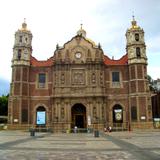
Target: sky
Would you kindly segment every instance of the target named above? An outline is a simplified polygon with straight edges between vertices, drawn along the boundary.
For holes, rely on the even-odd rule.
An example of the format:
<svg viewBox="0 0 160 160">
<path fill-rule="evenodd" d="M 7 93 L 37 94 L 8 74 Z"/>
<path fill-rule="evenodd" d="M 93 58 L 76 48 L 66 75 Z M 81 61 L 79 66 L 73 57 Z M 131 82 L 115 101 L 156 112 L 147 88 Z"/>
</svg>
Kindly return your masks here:
<svg viewBox="0 0 160 160">
<path fill-rule="evenodd" d="M 0 53 L 1 57 L 0 68 L 0 89 L 4 84 L 4 80 L 6 83 L 6 91 L 0 91 L 0 94 L 9 90 L 9 85 L 11 78 L 11 62 L 13 53 L 12 50 L 14 42 L 14 35 L 17 30 L 20 29 L 25 17 L 29 29 L 33 35 L 32 45 L 33 49 L 32 55 L 39 60 L 45 60 L 52 56 L 56 48 L 57 43 L 61 46 L 75 36 L 77 31 L 82 23 L 87 33 L 87 38 L 92 39 L 96 44 L 100 43 L 105 54 L 111 58 L 118 59 L 126 53 L 126 40 L 125 35 L 126 31 L 131 25 L 131 23 L 133 12 L 138 25 L 144 29 L 145 33 L 145 40 L 147 48 L 148 66 L 148 74 L 154 79 L 160 78 L 160 66 L 159 62 L 160 58 L 160 23 L 159 19 L 160 11 L 160 0 L 26 0 L 4 0 L 6 1 L 0 1 Z"/>
</svg>

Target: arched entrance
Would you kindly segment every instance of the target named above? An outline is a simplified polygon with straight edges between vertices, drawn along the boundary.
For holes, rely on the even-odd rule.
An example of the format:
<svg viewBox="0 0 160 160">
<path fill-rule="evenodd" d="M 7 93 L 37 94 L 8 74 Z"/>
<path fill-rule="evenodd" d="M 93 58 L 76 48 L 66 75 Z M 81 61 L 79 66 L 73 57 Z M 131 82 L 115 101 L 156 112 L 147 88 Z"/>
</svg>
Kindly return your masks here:
<svg viewBox="0 0 160 160">
<path fill-rule="evenodd" d="M 72 127 L 73 129 L 75 125 L 76 126 L 79 128 L 86 128 L 86 107 L 82 104 L 80 103 L 78 103 L 74 105 L 71 110 L 72 114 Z"/>
<path fill-rule="evenodd" d="M 123 109 L 121 105 L 117 104 L 115 106 L 114 104 L 113 111 L 113 123 L 123 123 Z"/>
<path fill-rule="evenodd" d="M 45 126 L 46 124 L 46 111 L 45 107 L 41 106 L 39 106 L 36 110 L 36 125 L 39 126 Z"/>
</svg>

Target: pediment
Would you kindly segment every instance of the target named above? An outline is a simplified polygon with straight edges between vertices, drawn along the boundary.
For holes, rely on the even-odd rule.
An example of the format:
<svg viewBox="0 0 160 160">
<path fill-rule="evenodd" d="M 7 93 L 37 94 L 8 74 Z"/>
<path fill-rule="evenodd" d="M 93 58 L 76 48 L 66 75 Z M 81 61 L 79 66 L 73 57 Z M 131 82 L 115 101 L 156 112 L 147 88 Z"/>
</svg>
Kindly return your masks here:
<svg viewBox="0 0 160 160">
<path fill-rule="evenodd" d="M 89 58 L 93 61 L 95 60 L 97 54 L 98 55 L 99 53 L 99 57 L 101 57 L 102 51 L 98 46 L 96 46 L 94 42 L 86 38 L 79 35 L 73 37 L 70 41 L 66 42 L 62 48 L 58 48 L 55 53 L 56 59 L 62 61 L 68 61 L 77 63 L 81 63 L 81 62 L 85 63 L 88 57 Z"/>
</svg>

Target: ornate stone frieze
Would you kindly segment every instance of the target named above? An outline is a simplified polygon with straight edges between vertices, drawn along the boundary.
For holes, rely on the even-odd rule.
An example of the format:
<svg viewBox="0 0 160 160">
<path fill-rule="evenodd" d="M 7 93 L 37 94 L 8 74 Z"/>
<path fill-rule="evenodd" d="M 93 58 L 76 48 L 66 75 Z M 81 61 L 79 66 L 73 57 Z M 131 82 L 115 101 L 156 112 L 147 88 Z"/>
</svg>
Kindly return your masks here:
<svg viewBox="0 0 160 160">
<path fill-rule="evenodd" d="M 70 88 L 72 89 L 70 90 L 72 94 L 81 94 L 85 92 L 85 88 L 73 87 L 74 88 Z"/>
</svg>

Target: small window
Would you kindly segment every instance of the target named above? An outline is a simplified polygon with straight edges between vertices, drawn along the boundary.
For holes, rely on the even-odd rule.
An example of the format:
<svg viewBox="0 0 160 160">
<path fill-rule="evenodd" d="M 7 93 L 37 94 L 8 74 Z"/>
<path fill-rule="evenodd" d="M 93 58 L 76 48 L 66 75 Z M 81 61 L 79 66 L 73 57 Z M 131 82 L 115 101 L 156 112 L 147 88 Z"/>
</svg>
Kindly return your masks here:
<svg viewBox="0 0 160 160">
<path fill-rule="evenodd" d="M 18 52 L 17 57 L 19 61 L 21 58 L 21 49 L 19 49 Z"/>
<path fill-rule="evenodd" d="M 120 82 L 119 72 L 112 72 L 112 82 Z"/>
<path fill-rule="evenodd" d="M 45 88 L 46 80 L 46 74 L 44 73 L 40 73 L 38 79 L 38 88 Z"/>
<path fill-rule="evenodd" d="M 136 33 L 135 36 L 135 40 L 138 41 L 139 41 L 139 34 Z"/>
<path fill-rule="evenodd" d="M 22 36 L 19 37 L 19 41 L 21 44 L 22 40 Z"/>
<path fill-rule="evenodd" d="M 137 119 L 137 110 L 136 106 L 132 106 L 131 109 L 131 117 L 132 121 L 136 121 Z"/>
<path fill-rule="evenodd" d="M 141 56 L 140 49 L 140 47 L 137 47 L 136 50 L 137 59 L 138 58 L 142 57 Z"/>
</svg>

